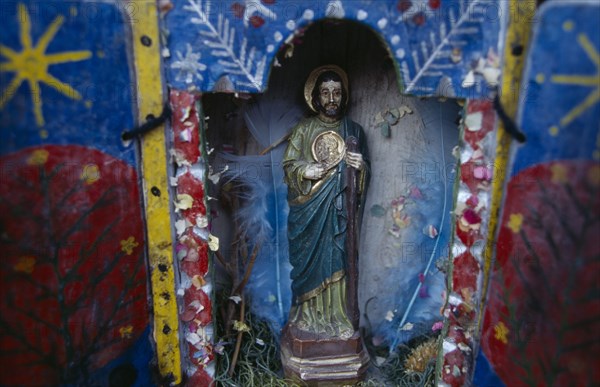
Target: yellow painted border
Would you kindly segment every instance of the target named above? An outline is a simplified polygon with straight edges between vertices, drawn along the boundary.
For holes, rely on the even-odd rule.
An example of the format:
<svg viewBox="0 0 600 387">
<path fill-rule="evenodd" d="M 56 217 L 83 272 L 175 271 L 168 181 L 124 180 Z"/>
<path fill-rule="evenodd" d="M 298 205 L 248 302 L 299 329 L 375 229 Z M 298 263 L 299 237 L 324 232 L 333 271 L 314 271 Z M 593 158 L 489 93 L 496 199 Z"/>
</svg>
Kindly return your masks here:
<svg viewBox="0 0 600 387">
<path fill-rule="evenodd" d="M 147 241 L 151 279 L 154 326 L 153 332 L 156 345 L 156 353 L 160 375 L 175 385 L 181 384 L 181 367 L 178 328 L 178 319 L 175 289 L 169 195 L 165 127 L 161 126 L 144 135 L 141 148 L 143 185 L 147 231 Z M 131 17 L 135 71 L 136 75 L 139 121 L 144 123 L 149 114 L 159 116 L 163 108 L 163 87 L 161 83 L 161 67 L 158 16 L 156 1 L 134 0 Z"/>
<path fill-rule="evenodd" d="M 536 0 L 523 0 L 509 2 L 509 22 L 505 39 L 505 46 L 503 55 L 504 61 L 502 72 L 502 80 L 500 101 L 509 117 L 515 120 L 520 96 L 520 88 L 524 65 L 526 58 L 530 32 L 535 20 Z M 501 214 L 500 210 L 503 199 L 503 193 L 506 177 L 512 137 L 505 131 L 503 123 L 498 122 L 496 154 L 494 164 L 494 177 L 492 185 L 492 194 L 488 232 L 484 256 L 484 278 L 482 296 L 483 308 L 485 308 L 492 260 L 496 249 L 496 235 Z M 480 313 L 479 324 L 481 324 L 483 313 Z M 520 50 L 520 55 L 515 54 Z"/>
</svg>

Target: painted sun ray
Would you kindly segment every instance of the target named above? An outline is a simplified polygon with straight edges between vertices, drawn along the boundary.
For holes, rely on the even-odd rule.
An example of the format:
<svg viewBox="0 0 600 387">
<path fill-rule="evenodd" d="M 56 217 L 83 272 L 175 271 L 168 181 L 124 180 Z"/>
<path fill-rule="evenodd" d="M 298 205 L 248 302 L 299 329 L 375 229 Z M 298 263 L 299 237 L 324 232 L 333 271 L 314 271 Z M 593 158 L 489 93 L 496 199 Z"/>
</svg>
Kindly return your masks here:
<svg viewBox="0 0 600 387">
<path fill-rule="evenodd" d="M 578 42 L 595 65 L 600 67 L 600 53 L 598 52 L 585 34 L 580 34 L 578 37 Z"/>
<path fill-rule="evenodd" d="M 75 100 L 79 100 L 82 98 L 80 93 L 73 88 L 69 85 L 62 82 L 48 73 L 47 73 L 40 77 L 40 81 L 43 81 L 46 85 L 51 87 L 62 94 L 70 98 Z"/>
<path fill-rule="evenodd" d="M 25 5 L 23 4 L 18 4 L 18 10 L 19 20 L 21 21 L 20 26 L 20 38 L 21 44 L 24 50 L 28 50 L 32 48 L 31 31 L 31 24 L 29 14 Z"/>
<path fill-rule="evenodd" d="M 2 63 L 0 67 L 0 72 L 17 72 L 18 70 L 18 66 L 14 63 L 10 63 L 6 62 L 8 63 Z"/>
<path fill-rule="evenodd" d="M 18 53 L 10 48 L 6 46 L 2 45 L 0 45 L 0 55 L 1 55 L 9 59 L 13 59 L 18 56 Z M 0 67 L 1 68 L 7 63 L 2 63 Z"/>
<path fill-rule="evenodd" d="M 40 38 L 35 49 L 39 54 L 45 53 L 46 50 L 49 44 L 55 36 L 58 31 L 62 25 L 64 21 L 64 16 L 60 15 L 56 17 L 48 28 Z"/>
<path fill-rule="evenodd" d="M 21 84 L 23 82 L 23 78 L 19 76 L 17 76 L 13 78 L 13 79 L 6 89 L 0 95 L 0 110 L 5 105 L 15 92 Z"/>
<path fill-rule="evenodd" d="M 46 55 L 45 59 L 47 64 L 55 64 L 71 62 L 84 60 L 89 59 L 92 55 L 91 51 L 68 51 L 59 53 Z"/>
<path fill-rule="evenodd" d="M 556 75 L 551 78 L 553 83 L 583 86 L 595 86 L 600 85 L 600 76 L 590 76 L 568 75 Z"/>
<path fill-rule="evenodd" d="M 561 119 L 560 123 L 563 127 L 568 125 L 590 107 L 597 103 L 600 99 L 600 88 L 598 88 L 593 92 L 580 104 L 575 107 L 566 115 Z"/>
<path fill-rule="evenodd" d="M 43 117 L 41 96 L 39 83 L 35 83 L 30 81 L 28 82 L 32 97 L 34 114 L 35 119 L 37 126 L 43 126 L 45 122 Z"/>
</svg>

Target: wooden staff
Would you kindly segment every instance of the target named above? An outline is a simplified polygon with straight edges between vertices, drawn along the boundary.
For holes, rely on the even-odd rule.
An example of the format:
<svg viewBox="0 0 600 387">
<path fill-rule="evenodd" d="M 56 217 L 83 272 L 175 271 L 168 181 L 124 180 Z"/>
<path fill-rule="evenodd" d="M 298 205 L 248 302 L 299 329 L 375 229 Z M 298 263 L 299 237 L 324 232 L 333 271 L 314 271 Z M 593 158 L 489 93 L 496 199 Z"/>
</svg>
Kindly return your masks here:
<svg viewBox="0 0 600 387">
<path fill-rule="evenodd" d="M 357 204 L 356 169 L 347 164 L 346 171 L 347 193 L 346 197 L 347 219 L 346 241 L 347 269 L 347 294 L 346 307 L 348 316 L 355 330 L 358 330 L 360 317 L 358 305 L 358 262 L 357 239 L 357 216 L 356 212 Z M 353 136 L 349 136 L 346 140 L 346 147 L 348 152 L 357 152 L 358 144 L 357 138 Z"/>
</svg>

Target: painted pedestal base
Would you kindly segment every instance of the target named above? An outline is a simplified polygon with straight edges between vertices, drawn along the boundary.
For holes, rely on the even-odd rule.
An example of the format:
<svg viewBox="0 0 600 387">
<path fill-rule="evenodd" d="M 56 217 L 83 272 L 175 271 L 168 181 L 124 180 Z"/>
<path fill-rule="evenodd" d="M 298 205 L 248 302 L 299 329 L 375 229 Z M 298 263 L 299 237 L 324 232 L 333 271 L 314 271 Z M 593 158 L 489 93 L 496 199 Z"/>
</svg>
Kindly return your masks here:
<svg viewBox="0 0 600 387">
<path fill-rule="evenodd" d="M 369 363 L 369 356 L 362 343 L 362 339 L 358 331 L 353 336 L 346 340 L 335 338 L 323 337 L 300 330 L 294 327 L 286 326 L 282 333 L 281 348 L 284 371 L 287 378 L 302 380 L 310 386 L 339 386 L 353 384 L 363 379 Z"/>
</svg>

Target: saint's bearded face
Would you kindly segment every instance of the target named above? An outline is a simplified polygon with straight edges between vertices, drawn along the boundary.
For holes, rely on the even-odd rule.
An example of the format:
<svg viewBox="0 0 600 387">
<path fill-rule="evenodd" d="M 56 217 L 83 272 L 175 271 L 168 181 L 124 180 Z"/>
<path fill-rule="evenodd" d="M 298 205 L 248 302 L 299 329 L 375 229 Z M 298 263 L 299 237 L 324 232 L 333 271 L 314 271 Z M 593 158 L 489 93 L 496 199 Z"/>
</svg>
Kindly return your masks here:
<svg viewBox="0 0 600 387">
<path fill-rule="evenodd" d="M 325 116 L 333 118 L 341 116 L 342 87 L 340 82 L 332 81 L 327 81 L 322 83 L 319 87 L 319 94 L 320 110 Z"/>
</svg>

